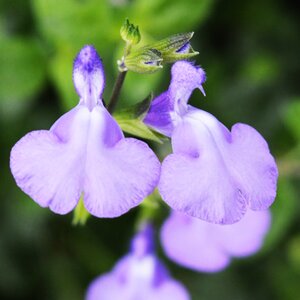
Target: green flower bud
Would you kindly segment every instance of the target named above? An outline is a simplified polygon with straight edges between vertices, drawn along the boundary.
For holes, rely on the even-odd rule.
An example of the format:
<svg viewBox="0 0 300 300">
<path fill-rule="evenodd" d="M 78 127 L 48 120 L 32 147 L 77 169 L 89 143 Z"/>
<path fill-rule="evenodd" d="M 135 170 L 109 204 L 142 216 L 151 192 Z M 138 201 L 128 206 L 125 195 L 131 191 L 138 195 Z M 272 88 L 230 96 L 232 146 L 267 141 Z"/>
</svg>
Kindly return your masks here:
<svg viewBox="0 0 300 300">
<path fill-rule="evenodd" d="M 123 40 L 127 43 L 133 45 L 135 45 L 139 43 L 141 39 L 141 37 L 138 26 L 134 26 L 134 25 L 130 23 L 128 19 L 126 19 L 120 30 L 120 34 Z"/>
<path fill-rule="evenodd" d="M 162 68 L 162 59 L 163 61 L 161 54 L 157 49 L 147 48 L 144 47 L 133 51 L 128 55 L 124 58 L 124 65 L 126 69 L 134 72 L 141 73 L 152 73 Z M 125 69 L 121 70 L 119 71 L 125 71 L 123 70 Z"/>
<path fill-rule="evenodd" d="M 148 46 L 157 50 L 161 53 L 163 59 L 163 63 L 169 63 L 174 62 L 179 60 L 188 59 L 194 56 L 199 54 L 199 52 L 193 50 L 189 42 L 193 36 L 193 32 L 188 33 L 183 33 L 174 35 L 154 43 Z"/>
</svg>

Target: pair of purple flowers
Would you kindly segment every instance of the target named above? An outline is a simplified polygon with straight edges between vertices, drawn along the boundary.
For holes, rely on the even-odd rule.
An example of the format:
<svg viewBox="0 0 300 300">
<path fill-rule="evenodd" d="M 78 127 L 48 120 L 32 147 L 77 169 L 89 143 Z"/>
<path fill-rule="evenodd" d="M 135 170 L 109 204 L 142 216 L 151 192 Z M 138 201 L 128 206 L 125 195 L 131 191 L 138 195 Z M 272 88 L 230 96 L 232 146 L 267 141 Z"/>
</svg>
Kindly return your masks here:
<svg viewBox="0 0 300 300">
<path fill-rule="evenodd" d="M 84 46 L 74 61 L 73 81 L 80 100 L 77 106 L 57 120 L 50 130 L 33 131 L 24 136 L 12 149 L 10 167 L 18 186 L 41 206 L 46 207 L 59 214 L 66 214 L 73 210 L 82 195 L 85 207 L 93 216 L 116 218 L 136 206 L 158 186 L 162 198 L 173 210 L 161 229 L 162 246 L 169 257 L 181 265 L 199 271 L 212 272 L 221 270 L 229 264 L 231 257 L 245 256 L 253 253 L 259 249 L 270 224 L 270 215 L 267 209 L 274 201 L 278 174 L 276 164 L 263 137 L 253 128 L 244 124 L 235 124 L 230 131 L 212 115 L 187 104 L 191 94 L 197 87 L 204 94 L 205 71 L 186 61 L 176 62 L 172 68 L 172 79 L 168 90 L 153 100 L 144 121 L 150 127 L 171 138 L 173 153 L 167 156 L 162 164 L 146 143 L 133 138 L 125 138 L 119 126 L 104 106 L 101 98 L 105 83 L 102 62 L 93 46 Z M 179 300 L 189 299 L 189 295 L 181 284 L 173 280 L 154 254 L 151 229 L 148 224 L 134 239 L 131 252 L 120 261 L 112 271 L 93 282 L 88 291 L 87 300 L 102 300 L 117 299 L 121 293 L 124 300 L 170 299 Z M 233 224 L 225 226 L 219 224 Z"/>
<path fill-rule="evenodd" d="M 275 162 L 263 137 L 252 127 L 242 124 L 234 125 L 231 132 L 214 117 L 206 112 L 188 105 L 189 98 L 194 89 L 198 88 L 204 93 L 202 85 L 205 80 L 204 70 L 185 61 L 176 62 L 172 68 L 172 80 L 168 90 L 156 98 L 152 103 L 144 122 L 158 131 L 170 137 L 172 142 L 173 154 L 167 156 L 161 166 L 159 160 L 146 143 L 133 138 L 125 138 L 119 126 L 104 106 L 101 98 L 105 83 L 102 62 L 93 46 L 85 46 L 74 61 L 73 81 L 80 99 L 79 104 L 56 121 L 49 131 L 41 130 L 31 132 L 24 136 L 12 149 L 10 165 L 12 173 L 18 186 L 42 207 L 48 207 L 56 213 L 67 214 L 75 208 L 82 194 L 86 209 L 93 215 L 99 217 L 118 217 L 139 204 L 157 185 L 162 197 L 173 209 L 209 222 L 221 224 L 230 224 L 239 221 L 249 208 L 253 210 L 263 210 L 269 207 L 274 200 L 276 192 L 277 170 Z"/>
</svg>

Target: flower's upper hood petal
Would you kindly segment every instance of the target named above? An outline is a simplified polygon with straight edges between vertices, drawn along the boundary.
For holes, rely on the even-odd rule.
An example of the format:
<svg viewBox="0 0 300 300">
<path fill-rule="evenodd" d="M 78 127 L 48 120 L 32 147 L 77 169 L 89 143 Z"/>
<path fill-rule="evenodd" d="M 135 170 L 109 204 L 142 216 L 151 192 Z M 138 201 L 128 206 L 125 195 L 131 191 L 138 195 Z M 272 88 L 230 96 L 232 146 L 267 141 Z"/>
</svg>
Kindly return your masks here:
<svg viewBox="0 0 300 300">
<path fill-rule="evenodd" d="M 172 77 L 169 89 L 157 97 L 153 100 L 147 113 L 144 119 L 145 124 L 153 128 L 157 131 L 167 136 L 171 136 L 174 129 L 180 120 L 188 110 L 188 101 L 190 96 L 194 89 L 199 88 L 204 95 L 206 95 L 202 86 L 206 79 L 205 71 L 202 68 L 195 66 L 189 62 L 185 61 L 177 61 L 172 67 L 172 72 L 171 70 Z"/>
<path fill-rule="evenodd" d="M 93 46 L 88 45 L 83 47 L 77 56 L 74 61 L 73 72 L 73 80 L 75 88 L 82 102 L 91 110 L 98 104 L 102 104 L 101 97 L 104 89 L 105 83 L 104 69 L 102 63 L 102 61 L 96 50 Z"/>
</svg>

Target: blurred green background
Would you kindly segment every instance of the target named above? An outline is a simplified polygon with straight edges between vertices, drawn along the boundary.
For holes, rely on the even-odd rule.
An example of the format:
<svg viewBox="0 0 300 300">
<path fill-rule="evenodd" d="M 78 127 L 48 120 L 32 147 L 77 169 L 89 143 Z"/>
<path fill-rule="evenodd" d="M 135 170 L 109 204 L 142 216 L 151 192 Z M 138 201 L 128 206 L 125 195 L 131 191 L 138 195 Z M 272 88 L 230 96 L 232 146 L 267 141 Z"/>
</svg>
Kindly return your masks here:
<svg viewBox="0 0 300 300">
<path fill-rule="evenodd" d="M 241 300 L 280 299 L 300 299 L 300 206 L 299 202 L 300 154 L 300 41 L 299 37 L 300 19 L 297 2 L 290 0 L 219 1 L 215 0 L 51 0 L 1 0 L 0 5 L 0 192 L 1 199 L 0 218 L 0 299 L 15 299 L 76 300 L 82 299 L 88 283 L 96 276 L 111 269 L 117 259 L 127 251 L 139 211 L 138 207 L 120 218 L 110 220 L 91 218 L 84 227 L 71 225 L 72 215 L 59 216 L 39 207 L 16 187 L 9 170 L 9 151 L 16 141 L 32 129 L 48 129 L 58 117 L 79 102 L 72 83 L 72 62 L 75 55 L 84 44 L 94 44 L 104 61 L 107 83 L 103 99 L 108 99 L 117 73 L 116 61 L 119 57 L 123 46 L 119 36 L 119 29 L 126 17 L 140 26 L 145 41 L 162 38 L 178 32 L 196 31 L 191 45 L 201 53 L 195 60 L 207 71 L 206 98 L 201 97 L 199 92 L 193 93 L 192 104 L 212 113 L 228 127 L 237 122 L 248 123 L 261 132 L 268 141 L 272 152 L 276 157 L 279 166 L 280 176 L 277 199 L 272 208 L 273 216 L 272 228 L 260 253 L 248 259 L 235 260 L 229 268 L 219 274 L 206 274 L 193 272 L 179 267 L 172 263 L 159 251 L 160 255 L 175 277 L 186 285 L 195 300 L 237 299 Z M 165 66 L 163 70 L 153 75 L 128 74 L 119 104 L 126 106 L 142 99 L 152 91 L 157 95 L 168 87 L 170 66 Z M 158 229 L 162 219 L 167 213 L 167 208 L 163 206 L 157 223 Z"/>
</svg>

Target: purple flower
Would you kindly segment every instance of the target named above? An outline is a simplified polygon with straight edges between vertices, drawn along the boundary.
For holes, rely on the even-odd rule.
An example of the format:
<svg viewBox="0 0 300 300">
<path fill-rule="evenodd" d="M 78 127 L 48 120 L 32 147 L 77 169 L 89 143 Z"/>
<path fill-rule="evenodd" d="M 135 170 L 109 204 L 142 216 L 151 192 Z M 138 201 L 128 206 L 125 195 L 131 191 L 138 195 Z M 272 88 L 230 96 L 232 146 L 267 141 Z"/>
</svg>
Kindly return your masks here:
<svg viewBox="0 0 300 300">
<path fill-rule="evenodd" d="M 170 259 L 183 266 L 197 271 L 208 272 L 215 272 L 220 271 L 229 265 L 231 258 L 236 257 L 244 257 L 255 253 L 261 248 L 264 238 L 270 226 L 271 220 L 271 215 L 268 210 L 256 212 L 249 210 L 241 221 L 230 225 L 224 225 L 208 223 L 197 218 L 190 217 L 182 213 L 172 212 L 170 216 L 165 222 L 161 230 L 161 240 L 163 248 Z"/>
<path fill-rule="evenodd" d="M 132 242 L 132 247 L 131 252 L 121 259 L 116 265 L 111 272 L 103 275 L 95 279 L 88 288 L 86 296 L 86 300 L 113 300 L 117 299 L 130 300 L 188 300 L 190 298 L 185 288 L 178 282 L 172 279 L 165 268 L 154 254 L 153 244 L 152 229 L 150 226 L 146 226 L 142 231 L 135 236 Z"/>
<path fill-rule="evenodd" d="M 173 154 L 167 156 L 162 165 L 161 176 L 158 188 L 162 197 L 173 209 L 212 223 L 229 224 L 239 221 L 246 212 L 247 208 L 254 210 L 263 210 L 268 208 L 273 202 L 275 198 L 278 173 L 276 164 L 263 137 L 253 128 L 245 124 L 238 123 L 234 125 L 230 131 L 212 115 L 204 111 L 191 106 L 187 104 L 189 98 L 194 89 L 199 88 L 204 93 L 202 85 L 205 80 L 205 74 L 203 70 L 185 61 L 181 61 L 174 64 L 172 68 L 172 80 L 168 90 L 156 98 L 152 103 L 144 122 L 158 131 L 171 137 Z"/>
<path fill-rule="evenodd" d="M 76 90 L 80 98 L 79 104 L 56 121 L 50 130 L 41 130 L 30 132 L 17 142 L 11 152 L 10 168 L 17 184 L 22 190 L 30 196 L 42 207 L 49 207 L 54 213 L 65 214 L 71 211 L 77 204 L 81 195 L 83 194 L 85 207 L 93 215 L 100 217 L 117 217 L 137 205 L 156 187 L 160 172 L 160 164 L 157 158 L 150 148 L 144 142 L 131 138 L 125 138 L 119 126 L 103 105 L 101 98 L 105 82 L 103 67 L 101 60 L 93 46 L 85 46 L 79 53 L 74 62 L 73 79 Z"/>
</svg>

